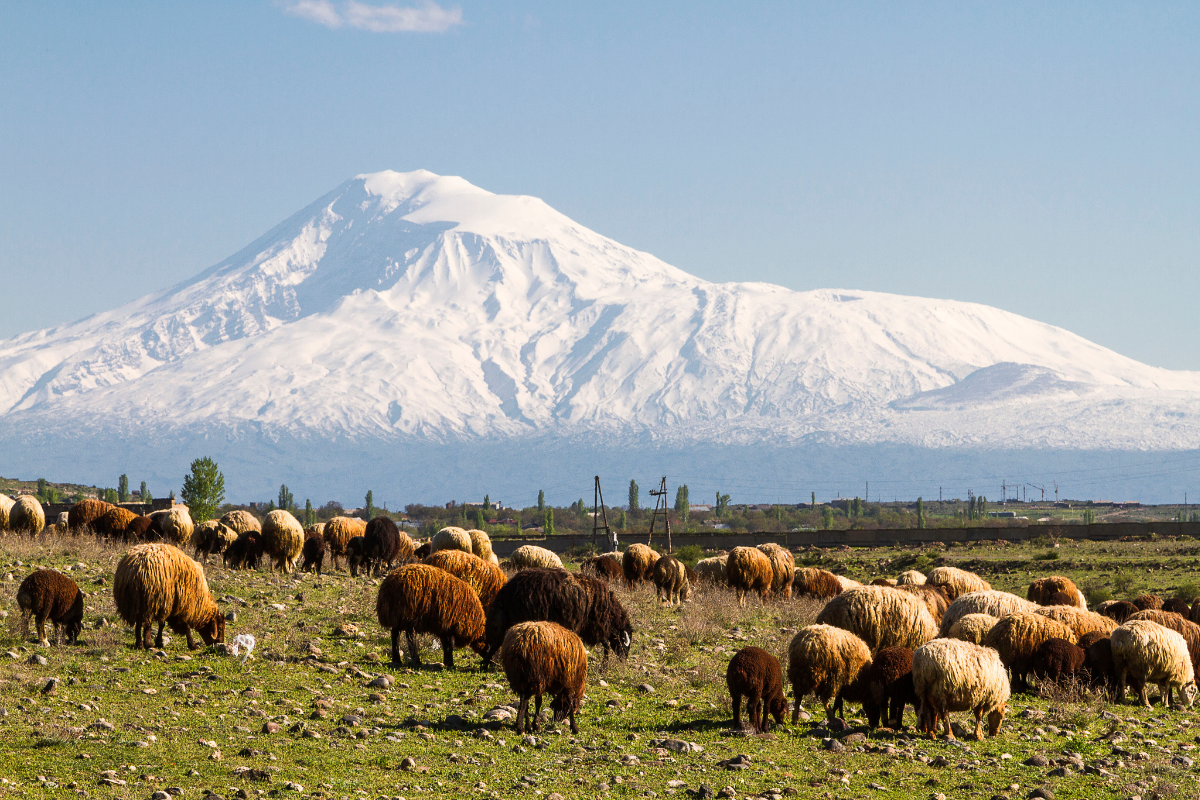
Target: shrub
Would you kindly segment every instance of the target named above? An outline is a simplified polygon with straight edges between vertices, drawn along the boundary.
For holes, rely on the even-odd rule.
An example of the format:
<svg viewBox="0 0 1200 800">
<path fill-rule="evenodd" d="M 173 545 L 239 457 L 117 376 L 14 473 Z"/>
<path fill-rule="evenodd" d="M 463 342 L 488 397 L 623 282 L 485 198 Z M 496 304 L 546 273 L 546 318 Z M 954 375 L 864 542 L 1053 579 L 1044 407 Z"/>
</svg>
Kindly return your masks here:
<svg viewBox="0 0 1200 800">
<path fill-rule="evenodd" d="M 1179 586 L 1174 592 L 1172 598 L 1182 600 L 1190 604 L 1195 599 L 1200 596 L 1200 584 L 1190 581 Z"/>
<path fill-rule="evenodd" d="M 699 545 L 687 545 L 678 549 L 674 554 L 675 558 L 689 566 L 694 567 L 697 561 L 704 557 L 704 551 Z"/>
<path fill-rule="evenodd" d="M 1096 584 L 1090 584 L 1082 588 L 1088 605 L 1093 607 L 1100 603 L 1113 599 L 1113 593 L 1108 587 Z"/>
<path fill-rule="evenodd" d="M 1037 555 L 1036 554 L 1035 559 L 1045 561 L 1057 560 L 1060 558 L 1060 554 L 1052 549 Z"/>
</svg>

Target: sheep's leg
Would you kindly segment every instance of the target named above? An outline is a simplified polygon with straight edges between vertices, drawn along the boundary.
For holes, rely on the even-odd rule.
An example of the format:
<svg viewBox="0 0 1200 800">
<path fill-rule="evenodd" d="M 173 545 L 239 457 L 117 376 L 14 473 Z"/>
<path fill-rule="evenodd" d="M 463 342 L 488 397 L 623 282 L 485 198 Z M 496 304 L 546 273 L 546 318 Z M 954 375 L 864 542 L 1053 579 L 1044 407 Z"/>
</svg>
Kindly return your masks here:
<svg viewBox="0 0 1200 800">
<path fill-rule="evenodd" d="M 22 613 L 22 618 L 21 631 L 22 641 L 28 640 L 29 630 L 29 625 L 31 614 L 28 610 Z"/>
<path fill-rule="evenodd" d="M 742 697 L 739 693 L 733 692 L 731 695 L 733 710 L 733 727 L 735 730 L 739 730 L 742 724 L 741 715 L 741 705 Z"/>
<path fill-rule="evenodd" d="M 830 719 L 837 718 L 844 718 L 843 707 L 843 699 L 840 693 L 839 693 L 836 698 L 833 705 L 833 713 Z"/>
<path fill-rule="evenodd" d="M 578 734 L 578 727 L 576 721 L 574 708 L 572 704 L 568 713 L 570 728 L 573 734 Z"/>
<path fill-rule="evenodd" d="M 410 630 L 406 632 L 406 639 L 410 653 L 410 661 L 411 665 L 418 668 L 422 666 L 414 631 Z"/>
<path fill-rule="evenodd" d="M 151 649 L 152 646 L 151 639 L 153 627 L 153 623 L 149 621 L 144 623 L 143 628 L 142 647 L 147 650 Z"/>
<path fill-rule="evenodd" d="M 542 693 L 535 694 L 535 712 L 530 727 L 530 731 L 537 731 L 539 727 L 539 721 L 541 713 L 542 701 Z"/>
<path fill-rule="evenodd" d="M 824 709 L 828 720 L 831 721 L 835 718 L 835 712 L 833 708 L 830 703 L 830 699 L 824 699 L 823 702 Z"/>
<path fill-rule="evenodd" d="M 528 713 L 529 695 L 521 694 L 520 698 L 517 716 L 516 727 L 517 734 L 523 734 Z"/>
<path fill-rule="evenodd" d="M 199 646 L 194 640 L 192 628 L 185 625 L 184 633 L 186 638 L 187 644 L 189 650 L 196 650 Z"/>
<path fill-rule="evenodd" d="M 1147 708 L 1151 708 L 1151 704 L 1149 700 L 1147 684 L 1143 682 L 1139 688 L 1138 696 L 1141 703 L 1143 705 Z"/>
<path fill-rule="evenodd" d="M 955 740 L 949 717 L 949 711 L 945 709 L 942 713 L 942 717 L 944 725 L 944 729 L 945 735 L 948 740 Z"/>
<path fill-rule="evenodd" d="M 46 637 L 45 632 L 45 626 L 46 616 L 42 614 L 38 614 L 36 620 L 36 625 L 39 642 L 42 646 L 49 646 L 49 642 Z"/>
<path fill-rule="evenodd" d="M 800 697 L 799 693 L 794 690 L 793 692 L 794 696 L 794 700 L 792 718 L 792 724 L 795 725 L 799 723 L 799 715 L 801 708 Z"/>
<path fill-rule="evenodd" d="M 752 693 L 748 696 L 747 705 L 753 730 L 757 733 L 764 732 L 762 727 L 763 721 L 762 719 L 765 714 L 760 713 L 760 705 L 761 697 L 756 693 Z"/>
<path fill-rule="evenodd" d="M 398 627 L 393 627 L 391 633 L 391 661 L 393 665 L 400 666 L 402 662 L 399 651 L 399 635 L 400 631 Z"/>
<path fill-rule="evenodd" d="M 135 638 L 134 645 L 135 649 L 141 648 L 142 636 L 142 622 L 135 622 Z"/>
<path fill-rule="evenodd" d="M 445 636 L 441 638 L 441 644 L 443 651 L 443 661 L 445 669 L 450 670 L 454 669 L 454 644 L 452 636 Z"/>
<path fill-rule="evenodd" d="M 982 725 L 982 719 L 984 710 L 982 706 L 975 708 L 976 726 L 974 734 L 975 741 L 982 741 L 984 737 Z"/>
</svg>

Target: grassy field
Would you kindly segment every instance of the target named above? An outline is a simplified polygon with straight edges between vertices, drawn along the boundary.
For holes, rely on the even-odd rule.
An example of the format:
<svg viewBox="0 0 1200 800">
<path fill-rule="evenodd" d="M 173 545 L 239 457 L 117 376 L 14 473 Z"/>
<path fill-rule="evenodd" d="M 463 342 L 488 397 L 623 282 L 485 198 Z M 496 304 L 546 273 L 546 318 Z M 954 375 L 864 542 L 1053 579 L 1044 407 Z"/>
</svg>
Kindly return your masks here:
<svg viewBox="0 0 1200 800">
<path fill-rule="evenodd" d="M 474 654 L 460 653 L 458 671 L 396 669 L 386 663 L 388 641 L 372 615 L 377 582 L 339 572 L 320 578 L 208 568 L 211 589 L 225 610 L 237 613 L 226 634 L 254 633 L 259 647 L 247 665 L 209 649 L 189 653 L 180 636 L 158 653 L 131 650 L 132 634 L 115 616 L 109 588 L 120 550 L 86 539 L 17 540 L 9 537 L 0 558 L 0 608 L 6 609 L 0 657 L 0 797 L 150 798 L 158 791 L 171 796 L 371 798 L 468 797 L 592 797 L 795 796 L 825 798 L 1022 797 L 1047 786 L 1057 798 L 1200 797 L 1200 772 L 1191 764 L 1200 728 L 1198 712 L 1113 706 L 1073 687 L 1015 697 L 1000 736 L 980 742 L 929 741 L 908 730 L 868 732 L 854 710 L 836 751 L 810 697 L 811 719 L 754 738 L 733 730 L 723 674 L 731 652 L 752 643 L 782 655 L 793 632 L 816 617 L 820 605 L 803 599 L 740 608 L 729 592 L 710 589 L 682 608 L 661 608 L 648 588 L 624 593 L 638 630 L 629 662 L 592 663 L 578 737 L 564 727 L 518 737 L 509 723 L 483 719 L 490 708 L 515 702 L 501 673 L 482 672 Z M 1190 592 L 1200 557 L 1198 542 L 1046 543 L 1027 545 L 801 552 L 796 560 L 824 566 L 861 580 L 947 563 L 975 569 L 1000 588 L 1021 592 L 1034 577 L 1064 573 L 1095 593 Z M 68 569 L 89 597 L 80 645 L 45 649 L 20 638 L 15 596 L 19 581 L 37 565 Z M 719 762 L 741 755 L 749 759 L 744 769 L 728 770 Z M 384 673 L 395 680 L 389 689 L 368 685 Z M 1045 756 L 1042 767 L 1024 764 L 1032 756 Z M 426 640 L 424 658 L 439 658 Z"/>
</svg>

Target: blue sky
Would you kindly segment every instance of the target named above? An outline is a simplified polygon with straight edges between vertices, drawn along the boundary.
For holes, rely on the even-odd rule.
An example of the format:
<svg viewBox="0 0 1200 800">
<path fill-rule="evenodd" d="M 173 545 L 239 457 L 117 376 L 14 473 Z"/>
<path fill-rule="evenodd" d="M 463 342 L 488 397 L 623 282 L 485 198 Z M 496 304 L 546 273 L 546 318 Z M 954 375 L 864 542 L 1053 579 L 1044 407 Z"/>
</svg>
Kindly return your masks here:
<svg viewBox="0 0 1200 800">
<path fill-rule="evenodd" d="M 763 280 L 798 289 L 843 287 L 979 301 L 1059 325 L 1152 365 L 1200 370 L 1200 7 L 1194 4 L 1080 3 L 397 3 L 239 1 L 227 3 L 4 3 L 0 8 L 0 275 L 6 297 L 0 337 L 68 321 L 173 284 L 220 260 L 353 174 L 387 168 L 457 174 L 491 191 L 535 195 L 587 226 L 710 280 Z"/>
</svg>

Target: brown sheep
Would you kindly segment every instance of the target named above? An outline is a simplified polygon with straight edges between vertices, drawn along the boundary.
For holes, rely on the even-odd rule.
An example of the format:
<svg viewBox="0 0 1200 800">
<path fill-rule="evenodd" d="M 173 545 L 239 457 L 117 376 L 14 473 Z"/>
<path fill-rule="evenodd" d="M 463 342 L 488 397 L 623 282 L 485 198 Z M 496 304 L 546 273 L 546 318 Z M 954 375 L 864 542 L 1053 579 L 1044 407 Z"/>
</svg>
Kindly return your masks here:
<svg viewBox="0 0 1200 800">
<path fill-rule="evenodd" d="M 1085 657 L 1083 670 L 1091 687 L 1095 689 L 1104 689 L 1111 702 L 1118 702 L 1121 698 L 1117 683 L 1117 676 L 1112 656 L 1111 641 L 1109 637 L 1100 637 L 1088 641 L 1084 648 Z"/>
<path fill-rule="evenodd" d="M 568 718 L 572 733 L 579 733 L 575 715 L 581 705 L 585 690 L 587 670 L 587 654 L 582 642 L 577 634 L 553 622 L 535 621 L 516 624 L 506 631 L 500 653 L 500 659 L 511 687 L 520 699 L 516 723 L 516 733 L 523 734 L 526 728 L 537 731 L 543 693 L 552 695 L 551 707 L 555 723 Z M 535 710 L 531 720 L 528 706 L 531 697 L 535 698 Z"/>
<path fill-rule="evenodd" d="M 320 576 L 326 551 L 325 541 L 320 531 L 307 530 L 301 552 L 302 560 L 301 571 L 306 573 L 311 571 Z"/>
<path fill-rule="evenodd" d="M 1112 619 L 1119 624 L 1123 624 L 1130 617 L 1139 611 L 1138 607 L 1128 601 L 1113 601 L 1104 603 L 1097 607 L 1099 613 Z"/>
<path fill-rule="evenodd" d="M 740 650 L 732 657 L 727 668 L 726 681 L 732 704 L 734 717 L 733 724 L 735 729 L 742 728 L 741 709 L 744 696 L 752 728 L 755 733 L 768 733 L 770 726 L 770 717 L 774 715 L 777 725 L 782 725 L 787 714 L 788 704 L 783 691 L 781 664 L 775 656 L 760 648 L 749 646 Z"/>
<path fill-rule="evenodd" d="M 988 633 L 984 640 L 984 645 L 997 651 L 1003 663 L 1012 673 L 1014 686 L 1025 688 L 1027 673 L 1032 669 L 1034 654 L 1043 642 L 1052 638 L 1062 638 L 1074 644 L 1079 637 L 1068 626 L 1051 618 L 1038 614 L 1020 612 L 1002 617 Z"/>
<path fill-rule="evenodd" d="M 257 518 L 249 512 L 241 509 L 238 509 L 228 512 L 220 518 L 219 522 L 224 525 L 234 530 L 239 535 L 250 531 L 261 533 L 261 524 Z"/>
<path fill-rule="evenodd" d="M 770 591 L 774 577 L 774 572 L 770 559 L 755 547 L 734 547 L 729 554 L 726 567 L 726 581 L 729 586 L 735 589 L 740 605 L 745 606 L 745 597 L 748 592 L 757 592 L 762 599 Z"/>
<path fill-rule="evenodd" d="M 90 527 L 98 519 L 115 506 L 104 501 L 96 499 L 85 499 L 72 506 L 68 513 L 68 527 L 71 532 L 77 535 L 86 527 Z"/>
<path fill-rule="evenodd" d="M 1032 661 L 1032 672 L 1037 680 L 1057 683 L 1064 678 L 1072 678 L 1083 668 L 1086 657 L 1085 649 L 1064 639 L 1050 638 L 1042 643 L 1035 652 Z"/>
<path fill-rule="evenodd" d="M 810 596 L 823 599 L 834 597 L 841 593 L 843 587 L 837 577 L 833 573 L 817 568 L 807 567 L 796 570 L 793 585 L 793 594 L 797 596 Z"/>
<path fill-rule="evenodd" d="M 1131 616 L 1129 620 L 1149 620 L 1179 633 L 1184 639 L 1195 672 L 1200 673 L 1200 626 L 1188 620 L 1183 616 L 1176 613 L 1163 610 L 1145 610 Z"/>
<path fill-rule="evenodd" d="M 913 650 L 905 647 L 885 647 L 877 651 L 865 679 L 866 689 L 863 707 L 869 726 L 873 729 L 879 726 L 881 711 L 886 715 L 884 721 L 887 727 L 897 729 L 902 727 L 905 704 L 912 705 L 916 710 L 917 698 L 913 687 L 912 666 Z"/>
<path fill-rule="evenodd" d="M 127 539 L 127 527 L 139 516 L 122 507 L 114 506 L 103 515 L 92 522 L 92 528 L 98 536 L 111 539 Z"/>
<path fill-rule="evenodd" d="M 154 526 L 154 520 L 147 516 L 139 516 L 128 524 L 125 530 L 125 535 L 126 541 L 133 543 L 140 543 L 160 540 L 161 536 Z"/>
<path fill-rule="evenodd" d="M 1074 632 L 1076 638 L 1093 631 L 1109 634 L 1117 627 L 1115 620 L 1100 614 L 1083 610 L 1076 607 L 1059 605 L 1037 608 L 1034 613 L 1053 619 L 1066 625 Z"/>
<path fill-rule="evenodd" d="M 61 630 L 68 643 L 74 644 L 81 630 L 84 607 L 84 598 L 76 583 L 69 577 L 52 569 L 39 569 L 25 578 L 19 586 L 16 599 L 22 614 L 22 642 L 28 637 L 30 616 L 35 617 L 38 640 L 44 646 L 50 646 L 44 630 L 46 619 L 51 620 L 56 634 Z"/>
<path fill-rule="evenodd" d="M 1048 606 L 1063 606 L 1078 607 L 1073 597 L 1065 592 L 1055 592 L 1048 597 L 1043 605 Z"/>
<path fill-rule="evenodd" d="M 260 531 L 248 530 L 238 535 L 234 542 L 228 545 L 223 555 L 223 559 L 226 566 L 233 569 L 257 569 L 260 565 L 264 550 Z"/>
<path fill-rule="evenodd" d="M 623 569 L 621 564 L 606 556 L 601 555 L 592 557 L 581 563 L 581 572 L 608 582 L 619 581 L 623 579 Z"/>
<path fill-rule="evenodd" d="M 1178 598 L 1165 599 L 1161 610 L 1179 614 L 1187 620 L 1190 616 L 1190 607 L 1186 601 Z"/>
<path fill-rule="evenodd" d="M 934 568 L 928 575 L 928 583 L 941 587 L 951 603 L 961 595 L 981 591 L 988 591 L 992 588 L 989 583 L 974 573 L 954 567 L 946 567 Z"/>
<path fill-rule="evenodd" d="M 166 623 L 176 632 L 186 636 L 189 649 L 194 650 L 198 647 L 192 636 L 192 629 L 198 631 L 206 644 L 211 645 L 224 639 L 225 620 L 209 592 L 203 568 L 172 545 L 161 543 L 134 545 L 119 562 L 113 584 L 113 593 L 117 611 L 124 620 L 135 627 L 135 647 L 150 649 L 150 635 L 152 623 L 159 622 L 155 646 L 163 648 L 163 628 Z"/>
<path fill-rule="evenodd" d="M 832 720 L 835 712 L 830 703 L 848 687 L 857 682 L 872 663 L 870 651 L 866 643 L 852 633 L 830 625 L 814 624 L 801 629 L 790 641 L 788 655 L 788 679 L 792 686 L 795 702 L 793 709 L 793 724 L 798 724 L 802 698 L 810 693 L 814 693 L 823 704 L 828 718 Z"/>
<path fill-rule="evenodd" d="M 626 582 L 631 585 L 642 582 L 652 580 L 654 566 L 660 555 L 646 545 L 636 543 L 629 546 L 623 554 L 623 572 Z"/>
<path fill-rule="evenodd" d="M 1086 604 L 1080 591 L 1072 580 L 1064 576 L 1050 576 L 1034 580 L 1027 589 L 1027 599 L 1040 605 L 1046 606 L 1053 605 L 1072 605 L 1086 610 Z M 1053 602 L 1053 595 L 1060 592 L 1067 595 L 1068 603 Z"/>
<path fill-rule="evenodd" d="M 690 595 L 691 584 L 688 579 L 686 566 L 680 561 L 671 556 L 663 556 L 656 561 L 653 569 L 652 578 L 656 588 L 656 594 L 659 600 L 665 600 L 670 605 L 687 600 Z"/>
<path fill-rule="evenodd" d="M 399 633 L 405 631 L 411 666 L 420 667 L 421 663 L 415 635 L 421 633 L 428 633 L 440 638 L 444 665 L 448 670 L 454 667 L 453 652 L 456 647 L 469 646 L 482 655 L 486 648 L 484 641 L 484 612 L 476 593 L 468 584 L 443 570 L 426 564 L 409 564 L 394 569 L 381 583 L 377 597 L 376 612 L 380 624 L 391 631 L 391 657 L 394 664 L 400 665 Z"/>
<path fill-rule="evenodd" d="M 433 552 L 423 560 L 423 563 L 439 568 L 467 583 L 476 594 L 482 607 L 486 609 L 490 606 L 496 595 L 507 581 L 507 577 L 501 569 L 493 564 L 474 555 L 458 550 L 446 549 Z"/>
<path fill-rule="evenodd" d="M 786 598 L 791 597 L 795 573 L 795 563 L 793 555 L 783 547 L 775 543 L 764 543 L 756 547 L 771 561 L 773 573 L 771 592 L 773 596 Z"/>
<path fill-rule="evenodd" d="M 1147 593 L 1137 596 L 1132 602 L 1140 611 L 1145 610 L 1161 610 L 1163 606 L 1163 601 L 1161 597 Z"/>
<path fill-rule="evenodd" d="M 935 622 L 939 624 L 948 609 L 950 602 L 941 587 L 922 584 L 904 584 L 895 586 L 898 590 L 907 592 L 916 596 L 924 602 Z"/>
<path fill-rule="evenodd" d="M 236 541 L 238 534 L 232 529 L 215 520 L 210 520 L 197 524 L 194 529 L 191 541 L 198 559 L 206 565 L 210 554 L 223 555 L 228 546 Z"/>
</svg>

